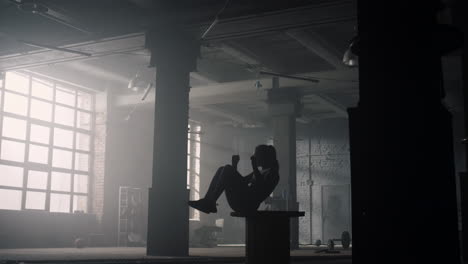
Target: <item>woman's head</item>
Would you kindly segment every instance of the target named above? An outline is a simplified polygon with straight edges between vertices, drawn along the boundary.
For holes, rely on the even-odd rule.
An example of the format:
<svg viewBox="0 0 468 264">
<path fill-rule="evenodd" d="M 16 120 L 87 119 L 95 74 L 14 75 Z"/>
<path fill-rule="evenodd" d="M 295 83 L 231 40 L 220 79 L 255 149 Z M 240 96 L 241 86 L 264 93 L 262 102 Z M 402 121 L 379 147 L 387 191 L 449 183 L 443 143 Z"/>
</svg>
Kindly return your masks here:
<svg viewBox="0 0 468 264">
<path fill-rule="evenodd" d="M 260 166 L 263 168 L 270 168 L 277 167 L 278 165 L 275 148 L 271 145 L 259 145 L 255 148 L 255 152 L 254 155 L 256 159 L 258 166 Z"/>
</svg>

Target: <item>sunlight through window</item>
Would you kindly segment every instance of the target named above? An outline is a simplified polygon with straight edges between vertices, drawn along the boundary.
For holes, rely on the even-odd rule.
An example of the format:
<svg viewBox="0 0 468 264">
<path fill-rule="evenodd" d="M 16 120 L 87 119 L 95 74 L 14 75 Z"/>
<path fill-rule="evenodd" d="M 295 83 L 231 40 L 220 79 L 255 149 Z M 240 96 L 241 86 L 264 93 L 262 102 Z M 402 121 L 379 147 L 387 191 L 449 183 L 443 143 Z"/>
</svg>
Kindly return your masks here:
<svg viewBox="0 0 468 264">
<path fill-rule="evenodd" d="M 94 95 L 71 87 L 18 72 L 7 72 L 4 81 L 0 86 L 0 103 L 2 97 L 4 102 L 0 106 L 0 209 L 9 210 L 44 210 L 52 212 L 71 213 L 76 210 L 84 212 L 88 211 L 90 172 L 90 162 L 93 156 L 91 143 L 93 139 L 94 105 Z"/>
</svg>

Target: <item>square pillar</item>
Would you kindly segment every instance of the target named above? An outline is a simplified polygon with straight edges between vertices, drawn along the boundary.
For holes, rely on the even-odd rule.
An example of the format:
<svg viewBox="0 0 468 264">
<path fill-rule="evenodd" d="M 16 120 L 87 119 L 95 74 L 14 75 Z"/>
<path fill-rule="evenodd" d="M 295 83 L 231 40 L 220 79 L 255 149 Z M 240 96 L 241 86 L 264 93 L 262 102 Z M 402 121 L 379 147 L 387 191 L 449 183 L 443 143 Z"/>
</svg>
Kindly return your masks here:
<svg viewBox="0 0 468 264">
<path fill-rule="evenodd" d="M 287 211 L 298 211 L 299 207 L 297 200 L 296 160 L 296 117 L 299 115 L 301 106 L 299 102 L 299 98 L 294 91 L 275 89 L 269 90 L 268 99 L 269 112 L 272 120 L 273 134 L 273 143 L 276 149 L 279 166 L 280 181 L 272 194 L 276 197 L 282 197 L 287 199 Z M 299 228 L 298 219 L 291 219 L 291 249 L 297 249 L 299 242 Z M 273 80 L 274 85 L 279 83 L 275 77 Z"/>
<path fill-rule="evenodd" d="M 152 179 L 152 186 L 149 191 L 148 226 L 147 255 L 156 256 L 187 256 L 189 240 L 189 208 L 187 204 L 188 199 L 186 186 L 187 168 L 187 144 L 189 97 L 189 73 L 196 68 L 196 61 L 199 51 L 199 45 L 180 30 L 173 26 L 165 26 L 148 32 L 146 36 L 146 46 L 151 50 L 151 66 L 156 66 L 155 107 L 153 172 Z"/>
<path fill-rule="evenodd" d="M 440 6 L 438 1 L 370 1 L 358 0 L 360 104 L 349 111 L 352 197 L 353 249 L 353 263 L 460 263 L 458 229 L 451 115 L 442 102 L 444 94 L 442 85 L 441 54 L 437 44 L 448 40 L 437 40 L 436 15 Z M 431 241 L 439 243 L 436 250 L 427 251 Z M 388 250 L 395 247 L 399 248 L 388 254 Z"/>
</svg>

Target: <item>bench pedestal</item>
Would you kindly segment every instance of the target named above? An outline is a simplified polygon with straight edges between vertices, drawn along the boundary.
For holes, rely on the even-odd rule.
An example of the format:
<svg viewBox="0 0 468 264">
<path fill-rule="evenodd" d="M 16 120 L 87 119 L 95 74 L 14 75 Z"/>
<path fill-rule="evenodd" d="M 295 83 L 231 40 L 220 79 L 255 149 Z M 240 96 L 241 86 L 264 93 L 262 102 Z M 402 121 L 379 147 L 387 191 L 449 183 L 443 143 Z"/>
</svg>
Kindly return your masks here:
<svg viewBox="0 0 468 264">
<path fill-rule="evenodd" d="M 249 264 L 274 263 L 289 263 L 290 259 L 290 218 L 304 216 L 305 212 L 289 211 L 259 211 L 251 213 L 243 213 L 235 212 L 231 213 L 231 216 L 238 217 L 246 217 L 246 263 Z"/>
</svg>

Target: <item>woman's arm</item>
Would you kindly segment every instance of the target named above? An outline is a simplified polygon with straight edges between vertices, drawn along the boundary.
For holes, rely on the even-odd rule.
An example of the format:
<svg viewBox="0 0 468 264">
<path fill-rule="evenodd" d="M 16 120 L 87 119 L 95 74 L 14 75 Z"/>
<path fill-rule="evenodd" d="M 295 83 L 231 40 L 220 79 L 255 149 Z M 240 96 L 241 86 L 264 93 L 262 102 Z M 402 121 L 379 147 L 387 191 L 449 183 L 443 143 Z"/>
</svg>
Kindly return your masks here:
<svg viewBox="0 0 468 264">
<path fill-rule="evenodd" d="M 232 155 L 232 157 L 231 164 L 233 168 L 237 171 L 239 160 L 240 162 L 240 158 L 239 155 Z M 243 181 L 249 182 L 251 181 L 253 177 L 253 173 L 251 173 L 242 178 L 245 180 Z"/>
<path fill-rule="evenodd" d="M 238 164 L 240 160 L 240 156 L 238 155 L 232 155 L 231 164 L 233 168 L 237 171 Z"/>
<path fill-rule="evenodd" d="M 251 163 L 253 171 L 252 173 L 253 177 L 253 181 L 256 181 L 257 179 L 261 179 L 261 175 L 262 176 L 258 168 L 257 162 L 255 156 L 251 156 Z"/>
</svg>

